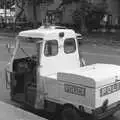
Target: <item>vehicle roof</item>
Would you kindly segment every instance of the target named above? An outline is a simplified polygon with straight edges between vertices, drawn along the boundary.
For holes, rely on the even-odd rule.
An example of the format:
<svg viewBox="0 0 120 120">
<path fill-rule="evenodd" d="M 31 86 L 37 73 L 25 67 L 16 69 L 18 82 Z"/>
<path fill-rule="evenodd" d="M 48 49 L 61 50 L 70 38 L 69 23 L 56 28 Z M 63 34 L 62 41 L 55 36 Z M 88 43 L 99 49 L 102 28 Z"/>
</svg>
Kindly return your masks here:
<svg viewBox="0 0 120 120">
<path fill-rule="evenodd" d="M 76 35 L 74 31 L 75 30 L 69 29 L 65 29 L 63 28 L 57 29 L 49 27 L 48 28 L 40 27 L 41 28 L 29 30 L 23 31 L 18 34 L 18 36 L 26 37 L 37 38 L 45 38 L 46 40 L 49 39 L 57 39 L 59 37 L 59 33 L 64 32 L 64 37 L 69 37 L 67 36 L 71 37 L 75 37 Z"/>
<path fill-rule="evenodd" d="M 67 27 L 63 26 L 51 25 L 50 24 L 49 28 L 54 29 L 67 29 Z M 43 25 L 38 28 L 45 28 L 45 26 Z"/>
</svg>

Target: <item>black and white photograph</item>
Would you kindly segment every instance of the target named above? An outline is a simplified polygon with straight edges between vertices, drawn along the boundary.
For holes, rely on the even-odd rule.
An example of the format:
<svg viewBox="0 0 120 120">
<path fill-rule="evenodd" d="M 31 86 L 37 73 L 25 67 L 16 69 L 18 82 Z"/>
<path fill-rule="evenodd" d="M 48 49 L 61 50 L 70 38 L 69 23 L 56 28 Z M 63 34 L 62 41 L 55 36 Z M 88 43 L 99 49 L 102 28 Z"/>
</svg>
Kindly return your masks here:
<svg viewBox="0 0 120 120">
<path fill-rule="evenodd" d="M 120 0 L 0 0 L 0 120 L 76 120 L 120 120 Z"/>
</svg>

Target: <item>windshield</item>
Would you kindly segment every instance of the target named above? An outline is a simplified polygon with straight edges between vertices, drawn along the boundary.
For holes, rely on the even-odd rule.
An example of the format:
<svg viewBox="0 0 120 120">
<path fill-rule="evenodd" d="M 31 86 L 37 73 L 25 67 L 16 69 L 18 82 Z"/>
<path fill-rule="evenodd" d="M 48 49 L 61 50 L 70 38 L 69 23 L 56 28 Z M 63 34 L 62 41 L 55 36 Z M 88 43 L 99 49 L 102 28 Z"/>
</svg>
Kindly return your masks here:
<svg viewBox="0 0 120 120">
<path fill-rule="evenodd" d="M 41 50 L 41 47 L 40 46 L 43 44 L 41 44 L 36 41 L 40 41 L 42 39 L 40 38 L 31 38 L 19 37 L 16 42 L 16 46 L 13 52 L 14 54 L 14 59 L 25 58 L 26 57 L 30 57 L 37 56 L 38 52 L 38 48 L 39 46 L 40 48 Z"/>
</svg>

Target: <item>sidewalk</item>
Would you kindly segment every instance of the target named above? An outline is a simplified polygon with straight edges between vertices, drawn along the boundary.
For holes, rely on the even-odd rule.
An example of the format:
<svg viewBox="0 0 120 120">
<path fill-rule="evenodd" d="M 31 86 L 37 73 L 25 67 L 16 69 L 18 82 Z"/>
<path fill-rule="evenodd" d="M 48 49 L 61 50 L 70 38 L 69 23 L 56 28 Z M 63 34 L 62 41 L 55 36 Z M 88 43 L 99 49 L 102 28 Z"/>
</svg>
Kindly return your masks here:
<svg viewBox="0 0 120 120">
<path fill-rule="evenodd" d="M 0 120 L 8 120 L 6 119 L 13 120 L 48 120 L 45 118 L 43 118 L 39 116 L 24 110 L 9 104 L 5 103 L 1 101 L 0 102 Z"/>
<path fill-rule="evenodd" d="M 80 41 L 84 44 L 92 44 L 96 45 L 101 46 L 101 45 L 106 46 L 118 48 L 120 47 L 120 31 L 114 33 L 106 32 L 104 33 L 100 32 L 94 32 L 87 34 L 89 35 L 84 36 L 84 40 L 82 41 Z"/>
<path fill-rule="evenodd" d="M 0 36 L 7 37 L 15 37 L 17 34 L 17 32 L 13 32 L 12 30 L 2 29 L 0 29 Z"/>
</svg>

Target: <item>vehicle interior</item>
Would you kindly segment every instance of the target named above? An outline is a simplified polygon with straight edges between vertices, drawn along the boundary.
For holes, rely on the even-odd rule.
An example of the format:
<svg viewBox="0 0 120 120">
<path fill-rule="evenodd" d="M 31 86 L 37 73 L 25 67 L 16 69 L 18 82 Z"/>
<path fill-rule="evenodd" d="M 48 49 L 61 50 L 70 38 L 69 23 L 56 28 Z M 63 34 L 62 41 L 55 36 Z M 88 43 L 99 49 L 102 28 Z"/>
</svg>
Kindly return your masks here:
<svg viewBox="0 0 120 120">
<path fill-rule="evenodd" d="M 38 53 L 36 52 L 39 52 L 35 49 L 33 49 L 32 48 L 34 46 L 31 46 L 27 49 L 30 49 L 30 50 L 28 50 L 27 51 L 26 46 L 22 45 L 19 45 L 19 48 L 17 48 L 17 52 L 15 56 L 13 57 L 15 57 L 13 63 L 13 72 L 11 74 L 11 96 L 14 101 L 21 102 L 29 101 L 30 105 L 31 104 L 33 103 L 33 99 L 34 97 L 35 99 L 36 82 L 36 70 L 38 62 L 38 58 L 40 57 L 37 57 Z M 38 48 L 36 47 L 38 46 L 34 45 L 35 48 Z M 29 98 L 30 95 L 32 98 Z M 31 50 L 32 49 L 33 50 L 31 52 Z M 32 92 L 30 93 L 27 92 Z M 31 95 L 28 94 L 33 94 Z M 28 90 L 29 89 L 31 90 Z"/>
<path fill-rule="evenodd" d="M 14 99 L 18 101 L 19 100 L 21 102 L 25 100 L 25 95 L 27 91 L 28 90 L 26 90 L 28 86 L 36 85 L 36 62 L 28 57 L 25 58 L 17 59 L 14 60 L 13 65 L 13 70 L 12 77 L 13 75 L 12 82 L 12 95 L 14 98 Z"/>
</svg>

